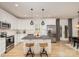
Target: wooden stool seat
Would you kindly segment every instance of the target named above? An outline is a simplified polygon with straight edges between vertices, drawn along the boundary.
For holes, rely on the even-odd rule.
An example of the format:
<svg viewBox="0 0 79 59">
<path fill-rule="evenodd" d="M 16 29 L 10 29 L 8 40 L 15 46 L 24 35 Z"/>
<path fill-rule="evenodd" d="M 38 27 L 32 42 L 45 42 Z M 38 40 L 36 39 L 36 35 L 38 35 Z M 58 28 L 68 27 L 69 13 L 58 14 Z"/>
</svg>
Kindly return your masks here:
<svg viewBox="0 0 79 59">
<path fill-rule="evenodd" d="M 44 48 L 48 46 L 48 44 L 46 43 L 40 43 L 40 47 Z"/>
<path fill-rule="evenodd" d="M 48 58 L 47 50 L 46 52 L 45 48 L 49 45 L 46 43 L 40 43 L 40 47 L 42 48 L 42 51 L 40 51 L 40 56 L 43 57 L 41 56 L 45 54 Z"/>
<path fill-rule="evenodd" d="M 26 43 L 26 47 L 33 47 L 34 45 L 34 43 Z"/>
<path fill-rule="evenodd" d="M 26 56 L 31 55 L 32 55 L 32 57 L 35 55 L 33 51 L 32 52 L 32 47 L 34 47 L 34 43 L 26 43 L 26 47 L 29 47 L 29 49 L 26 55 Z"/>
</svg>

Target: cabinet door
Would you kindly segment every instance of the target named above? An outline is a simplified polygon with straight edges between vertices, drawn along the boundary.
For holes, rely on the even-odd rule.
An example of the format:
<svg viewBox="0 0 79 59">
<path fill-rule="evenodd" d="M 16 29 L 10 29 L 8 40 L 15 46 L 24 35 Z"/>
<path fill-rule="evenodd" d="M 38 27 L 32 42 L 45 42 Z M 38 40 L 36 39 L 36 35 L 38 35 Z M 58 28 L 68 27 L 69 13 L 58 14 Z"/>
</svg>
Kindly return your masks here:
<svg viewBox="0 0 79 59">
<path fill-rule="evenodd" d="M 3 38 L 4 39 L 0 39 L 0 55 L 5 52 L 5 39 Z"/>
</svg>

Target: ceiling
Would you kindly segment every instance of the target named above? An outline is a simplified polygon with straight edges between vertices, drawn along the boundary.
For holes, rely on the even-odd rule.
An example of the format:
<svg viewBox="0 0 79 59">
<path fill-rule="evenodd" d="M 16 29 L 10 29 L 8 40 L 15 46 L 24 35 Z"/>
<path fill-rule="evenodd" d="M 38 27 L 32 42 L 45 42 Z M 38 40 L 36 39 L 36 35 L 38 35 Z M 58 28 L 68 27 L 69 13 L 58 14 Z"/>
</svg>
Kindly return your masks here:
<svg viewBox="0 0 79 59">
<path fill-rule="evenodd" d="M 39 18 L 45 17 L 50 18 L 72 18 L 77 17 L 78 13 L 77 15 L 77 11 L 79 10 L 79 2 L 0 2 L 0 8 L 1 8 L 8 12 L 14 16 L 18 18 L 24 19 L 29 18 L 33 18 L 31 17 L 36 18 L 36 17 Z M 32 8 L 33 8 L 33 11 L 29 10 Z M 42 9 L 45 9 L 43 12 Z"/>
</svg>

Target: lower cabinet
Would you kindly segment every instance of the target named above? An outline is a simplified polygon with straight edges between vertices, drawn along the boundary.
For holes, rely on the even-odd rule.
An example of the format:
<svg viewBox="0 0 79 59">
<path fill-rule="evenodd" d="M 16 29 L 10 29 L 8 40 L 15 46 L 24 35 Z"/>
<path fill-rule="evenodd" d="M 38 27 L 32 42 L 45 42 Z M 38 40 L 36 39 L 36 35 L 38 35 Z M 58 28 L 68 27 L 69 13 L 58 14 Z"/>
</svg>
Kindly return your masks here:
<svg viewBox="0 0 79 59">
<path fill-rule="evenodd" d="M 5 38 L 0 38 L 0 57 L 5 51 L 5 45 L 6 47 L 5 41 L 6 43 Z"/>
</svg>

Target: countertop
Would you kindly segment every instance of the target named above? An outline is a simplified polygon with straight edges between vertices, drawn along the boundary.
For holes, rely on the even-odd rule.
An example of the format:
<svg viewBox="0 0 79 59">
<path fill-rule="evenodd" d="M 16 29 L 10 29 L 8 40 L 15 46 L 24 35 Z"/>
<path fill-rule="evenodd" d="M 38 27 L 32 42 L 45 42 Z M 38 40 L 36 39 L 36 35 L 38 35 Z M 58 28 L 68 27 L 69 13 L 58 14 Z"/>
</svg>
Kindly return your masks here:
<svg viewBox="0 0 79 59">
<path fill-rule="evenodd" d="M 52 39 L 48 36 L 43 36 L 45 35 L 39 37 L 31 36 L 26 36 L 22 38 L 23 40 L 28 39 Z"/>
</svg>

